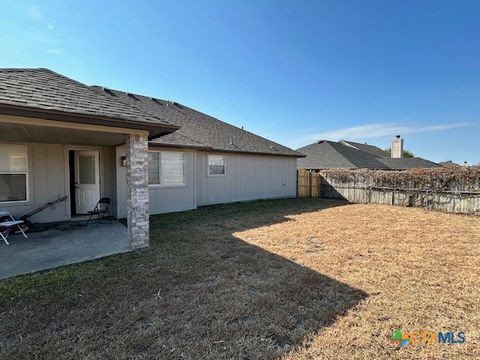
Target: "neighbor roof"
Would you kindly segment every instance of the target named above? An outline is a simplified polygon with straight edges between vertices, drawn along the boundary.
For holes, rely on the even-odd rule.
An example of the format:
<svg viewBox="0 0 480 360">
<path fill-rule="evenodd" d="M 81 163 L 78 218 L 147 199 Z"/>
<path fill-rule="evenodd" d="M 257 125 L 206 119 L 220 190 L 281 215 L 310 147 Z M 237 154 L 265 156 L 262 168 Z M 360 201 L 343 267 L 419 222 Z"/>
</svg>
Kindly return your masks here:
<svg viewBox="0 0 480 360">
<path fill-rule="evenodd" d="M 130 105 L 116 101 L 106 94 L 95 92 L 88 86 L 52 71 L 48 69 L 40 68 L 36 69 L 0 69 L 0 113 L 14 115 L 21 115 L 35 117 L 45 117 L 49 119 L 71 121 L 76 117 L 78 122 L 89 123 L 97 123 L 144 129 L 151 130 L 151 135 L 158 135 L 176 130 L 176 128 L 157 115 L 146 113 Z"/>
<path fill-rule="evenodd" d="M 170 123 L 179 127 L 176 132 L 160 137 L 151 141 L 151 145 L 189 147 L 219 151 L 246 153 L 258 153 L 263 154 L 302 157 L 303 155 L 289 148 L 232 125 L 176 102 L 159 99 L 96 86 L 90 87 L 101 95 L 107 95 L 116 101 L 133 106 L 148 114 L 166 119 Z"/>
<path fill-rule="evenodd" d="M 431 161 L 418 157 L 412 157 L 408 158 L 383 158 L 379 160 L 387 165 L 391 169 L 398 170 L 402 170 L 414 168 L 424 168 L 439 167 L 440 165 Z"/>
<path fill-rule="evenodd" d="M 456 163 L 451 160 L 447 160 L 449 161 L 443 161 L 438 163 L 439 165 L 444 166 L 461 166 L 460 164 Z"/>
<path fill-rule="evenodd" d="M 404 158 L 394 159 L 383 156 L 377 156 L 373 154 L 359 149 L 349 144 L 348 145 L 343 141 L 337 142 L 322 140 L 296 150 L 306 155 L 306 157 L 297 160 L 297 167 L 303 169 L 329 169 L 340 168 L 353 169 L 360 168 L 379 169 L 400 170 L 414 168 L 436 167 L 440 165 L 418 157 L 410 158 Z"/>
<path fill-rule="evenodd" d="M 346 145 L 349 145 L 359 150 L 361 150 L 379 157 L 387 157 L 391 155 L 386 151 L 376 146 L 365 143 L 361 143 L 350 141 L 345 140 L 341 140 L 340 143 L 342 143 Z"/>
<path fill-rule="evenodd" d="M 388 169 L 389 167 L 373 155 L 344 144 L 331 141 L 323 140 L 298 149 L 296 150 L 306 155 L 306 157 L 298 160 L 297 164 L 299 168 L 314 169 L 347 168 L 349 169 L 362 168 Z"/>
</svg>

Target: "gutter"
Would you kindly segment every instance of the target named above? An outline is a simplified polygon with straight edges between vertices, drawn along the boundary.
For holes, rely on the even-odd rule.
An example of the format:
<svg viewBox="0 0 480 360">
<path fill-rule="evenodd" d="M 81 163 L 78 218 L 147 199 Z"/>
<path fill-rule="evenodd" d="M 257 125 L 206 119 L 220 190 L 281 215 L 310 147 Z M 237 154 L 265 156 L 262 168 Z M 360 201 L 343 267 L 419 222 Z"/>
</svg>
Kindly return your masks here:
<svg viewBox="0 0 480 360">
<path fill-rule="evenodd" d="M 75 123 L 85 124 L 100 125 L 114 127 L 119 127 L 149 131 L 149 140 L 153 139 L 166 134 L 171 133 L 179 129 L 178 126 L 167 124 L 159 124 L 142 122 L 135 120 L 126 119 L 97 115 L 65 112 L 56 110 L 52 110 L 14 106 L 10 106 L 6 104 L 0 104 L 0 114 L 16 116 L 20 116 Z"/>
</svg>

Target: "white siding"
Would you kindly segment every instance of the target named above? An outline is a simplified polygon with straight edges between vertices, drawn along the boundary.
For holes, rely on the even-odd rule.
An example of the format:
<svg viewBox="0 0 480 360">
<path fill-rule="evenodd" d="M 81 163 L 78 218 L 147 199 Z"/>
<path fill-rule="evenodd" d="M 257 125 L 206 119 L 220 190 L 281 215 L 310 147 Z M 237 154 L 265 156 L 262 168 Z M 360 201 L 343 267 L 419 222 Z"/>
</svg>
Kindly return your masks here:
<svg viewBox="0 0 480 360">
<path fill-rule="evenodd" d="M 9 209 L 15 217 L 19 217 L 47 203 L 65 195 L 69 196 L 67 188 L 68 177 L 68 172 L 66 169 L 66 150 L 67 146 L 59 144 L 50 144 L 28 143 L 29 181 L 29 201 L 26 203 L 18 203 L 0 204 L 0 207 Z M 114 147 L 101 147 L 100 166 L 101 176 L 103 181 L 101 187 L 102 196 L 109 196 L 115 203 L 115 174 L 113 161 L 114 161 Z M 69 201 L 64 201 L 31 217 L 29 221 L 36 222 L 50 222 L 70 220 Z"/>
<path fill-rule="evenodd" d="M 155 150 L 162 151 L 181 151 L 185 153 L 185 186 L 162 186 L 152 185 L 149 187 L 150 201 L 150 214 L 157 214 L 171 212 L 182 211 L 196 208 L 195 193 L 195 175 L 194 170 L 195 152 L 191 150 L 185 150 L 161 148 L 155 148 Z M 117 197 L 119 200 L 117 206 L 117 214 L 119 218 L 126 217 L 126 169 L 120 166 L 121 157 L 125 155 L 125 146 L 119 146 L 117 150 Z"/>
<path fill-rule="evenodd" d="M 207 152 L 197 152 L 196 170 L 197 180 L 197 206 L 212 204 L 261 199 L 292 197 L 296 197 L 296 158 L 288 157 L 243 154 L 223 153 L 226 157 L 226 176 L 209 177 L 207 171 Z M 209 153 L 213 155 L 222 153 Z"/>
</svg>

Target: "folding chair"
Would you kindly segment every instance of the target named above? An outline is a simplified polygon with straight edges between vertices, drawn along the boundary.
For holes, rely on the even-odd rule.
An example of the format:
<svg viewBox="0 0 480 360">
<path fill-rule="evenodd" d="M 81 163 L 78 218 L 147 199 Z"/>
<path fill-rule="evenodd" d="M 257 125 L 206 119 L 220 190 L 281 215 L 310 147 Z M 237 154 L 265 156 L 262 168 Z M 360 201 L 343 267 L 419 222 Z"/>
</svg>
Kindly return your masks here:
<svg viewBox="0 0 480 360">
<path fill-rule="evenodd" d="M 98 226 L 106 216 L 110 217 L 111 215 L 109 210 L 110 202 L 111 204 L 111 199 L 107 197 L 102 197 L 97 203 L 95 207 L 92 211 L 88 211 L 88 214 L 90 214 L 90 216 L 85 226 L 89 226 L 88 225 L 90 221 L 95 215 L 97 216 L 99 221 L 96 226 Z"/>
<path fill-rule="evenodd" d="M 0 219 L 4 219 L 0 221 L 0 236 L 7 245 L 9 245 L 7 238 L 11 231 L 18 229 L 22 233 L 25 238 L 29 238 L 27 236 L 21 227 L 25 222 L 22 220 L 15 220 L 15 219 L 8 210 L 4 209 L 0 209 Z"/>
</svg>

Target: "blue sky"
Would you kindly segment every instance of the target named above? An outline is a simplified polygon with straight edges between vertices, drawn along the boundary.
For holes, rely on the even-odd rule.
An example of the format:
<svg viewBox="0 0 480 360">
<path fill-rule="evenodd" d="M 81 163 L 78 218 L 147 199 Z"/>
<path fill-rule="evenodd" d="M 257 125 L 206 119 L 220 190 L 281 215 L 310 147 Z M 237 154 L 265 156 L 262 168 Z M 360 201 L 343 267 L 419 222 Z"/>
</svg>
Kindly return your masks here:
<svg viewBox="0 0 480 360">
<path fill-rule="evenodd" d="M 343 138 L 388 147 L 392 137 L 399 132 L 404 136 L 407 148 L 416 154 L 436 161 L 449 160 L 460 162 L 480 163 L 479 137 L 480 127 L 480 1 L 462 1 L 387 0 L 379 1 L 173 1 L 58 1 L 2 1 L 0 17 L 0 67 L 46 67 L 88 84 L 95 84 L 181 102 L 236 125 L 294 148 L 325 138 L 333 140 Z"/>
</svg>

